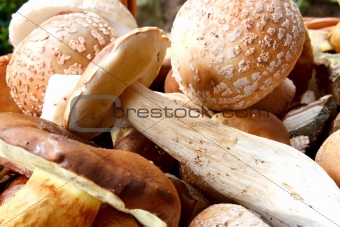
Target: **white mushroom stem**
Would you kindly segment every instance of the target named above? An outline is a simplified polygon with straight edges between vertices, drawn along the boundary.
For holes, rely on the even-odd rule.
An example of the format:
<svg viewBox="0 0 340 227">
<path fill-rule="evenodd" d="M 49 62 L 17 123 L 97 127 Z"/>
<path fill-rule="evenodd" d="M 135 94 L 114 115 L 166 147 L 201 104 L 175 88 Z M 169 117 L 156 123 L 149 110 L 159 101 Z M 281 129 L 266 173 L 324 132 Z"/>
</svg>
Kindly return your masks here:
<svg viewBox="0 0 340 227">
<path fill-rule="evenodd" d="M 124 108 L 132 110 L 145 109 L 163 109 L 163 118 L 154 118 L 150 116 L 138 117 L 135 111 L 128 111 L 128 119 L 133 126 L 179 161 L 187 166 L 196 174 L 218 191 L 242 205 L 261 214 L 274 226 L 340 226 L 340 221 L 340 190 L 326 172 L 311 159 L 292 147 L 270 140 L 245 133 L 227 126 L 223 127 L 212 127 L 213 123 L 209 118 L 201 116 L 197 118 L 186 117 L 182 118 L 166 117 L 164 108 L 175 110 L 184 108 L 156 94 L 137 82 L 126 89 L 120 97 Z M 202 129 L 202 125 L 208 126 Z"/>
<path fill-rule="evenodd" d="M 70 75 L 54 74 L 50 77 L 45 94 L 41 118 L 51 121 L 63 127 L 64 119 L 64 113 L 66 108 L 67 102 L 69 98 L 80 78 L 80 75 Z"/>
</svg>

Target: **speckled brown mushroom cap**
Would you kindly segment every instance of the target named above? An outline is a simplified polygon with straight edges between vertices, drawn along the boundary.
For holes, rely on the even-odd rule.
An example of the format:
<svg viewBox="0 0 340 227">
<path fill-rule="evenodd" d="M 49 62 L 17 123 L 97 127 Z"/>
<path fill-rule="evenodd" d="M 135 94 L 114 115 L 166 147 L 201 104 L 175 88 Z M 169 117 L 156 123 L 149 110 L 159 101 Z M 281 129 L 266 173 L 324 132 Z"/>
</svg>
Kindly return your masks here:
<svg viewBox="0 0 340 227">
<path fill-rule="evenodd" d="M 126 33 L 131 30 L 137 28 L 137 23 L 134 17 L 124 5 L 118 0 L 42 0 L 29 0 L 19 8 L 17 12 L 13 14 L 9 26 L 9 39 L 12 45 L 15 47 L 32 31 L 40 24 L 52 17 L 59 14 L 75 12 L 92 12 L 97 14 L 104 18 L 117 32 L 119 36 Z"/>
<path fill-rule="evenodd" d="M 15 101 L 25 114 L 29 115 L 40 116 L 42 109 L 44 95 L 49 78 L 53 74 L 63 74 L 72 75 L 81 74 L 96 54 L 116 37 L 115 31 L 108 25 L 106 21 L 96 14 L 92 13 L 73 13 L 53 17 L 43 23 L 40 27 L 36 29 L 17 46 L 14 51 L 13 56 L 7 68 L 7 84 L 11 89 L 11 93 Z"/>
<path fill-rule="evenodd" d="M 297 6 L 289 0 L 265 0 L 261 1 L 245 0 L 238 1 L 234 0 L 225 1 L 221 0 L 188 0 L 180 9 L 175 19 L 171 33 L 172 39 L 172 66 L 174 75 L 184 93 L 192 98 L 196 98 L 206 106 L 215 110 L 222 110 L 226 108 L 236 109 L 249 107 L 270 92 L 285 79 L 294 66 L 302 50 L 304 39 L 304 27 L 302 18 Z"/>
</svg>

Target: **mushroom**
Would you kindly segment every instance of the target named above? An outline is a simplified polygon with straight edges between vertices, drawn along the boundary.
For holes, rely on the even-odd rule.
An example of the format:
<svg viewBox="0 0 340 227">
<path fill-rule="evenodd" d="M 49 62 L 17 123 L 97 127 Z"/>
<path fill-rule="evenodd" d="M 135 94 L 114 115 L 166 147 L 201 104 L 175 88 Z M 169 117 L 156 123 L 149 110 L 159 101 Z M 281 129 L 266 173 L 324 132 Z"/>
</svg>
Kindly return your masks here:
<svg viewBox="0 0 340 227">
<path fill-rule="evenodd" d="M 225 109 L 244 109 L 252 105 L 267 95 L 285 79 L 293 68 L 302 50 L 305 37 L 305 31 L 302 17 L 297 6 L 291 0 L 243 1 L 227 1 L 217 0 L 213 1 L 197 0 L 189 0 L 181 8 L 177 14 L 171 31 L 172 51 L 171 61 L 174 76 L 185 94 L 213 110 L 221 111 Z"/>
<path fill-rule="evenodd" d="M 129 85 L 138 80 L 147 87 L 150 86 L 157 75 L 162 64 L 169 42 L 168 38 L 158 28 L 148 27 L 143 27 L 132 31 L 120 37 L 113 42 L 107 45 L 93 60 L 86 68 L 67 102 L 64 118 L 65 120 L 64 125 L 66 129 L 80 135 L 85 138 L 90 138 L 102 132 L 115 123 L 113 116 L 113 107 L 119 105 L 118 97 L 124 90 Z"/>
<path fill-rule="evenodd" d="M 119 0 L 57 0 L 59 1 L 51 0 L 30 0 L 21 6 L 16 13 L 13 14 L 9 26 L 9 39 L 11 44 L 15 47 L 17 47 L 21 41 L 25 39 L 36 27 L 41 25 L 45 21 L 54 16 L 61 14 L 76 12 L 92 12 L 98 14 L 106 20 L 112 28 L 116 30 L 119 36 L 137 27 L 137 22 L 133 16 Z M 102 24 L 98 20 L 95 25 L 99 26 Z"/>
<path fill-rule="evenodd" d="M 236 204 L 220 203 L 222 204 L 215 204 L 210 206 L 198 214 L 192 221 L 189 226 L 190 227 L 213 226 L 249 226 L 266 227 L 270 226 L 264 222 L 259 215 L 251 211 L 246 208 Z"/>
<path fill-rule="evenodd" d="M 180 91 L 179 86 L 177 82 L 173 76 L 171 75 L 173 75 L 172 68 L 168 73 L 165 80 L 164 85 L 164 92 L 167 93 L 177 93 L 177 92 L 181 93 L 181 89 Z"/>
<path fill-rule="evenodd" d="M 74 75 L 81 74 L 86 67 L 99 51 L 117 37 L 114 29 L 110 27 L 106 21 L 96 14 L 92 13 L 73 13 L 53 17 L 44 22 L 20 43 L 15 49 L 11 60 L 7 68 L 7 85 L 10 87 L 12 96 L 19 107 L 25 114 L 29 115 L 40 116 L 42 111 L 42 107 L 44 100 L 44 96 L 49 77 L 53 74 L 72 74 Z M 99 23 L 102 27 L 97 27 Z"/>
<path fill-rule="evenodd" d="M 325 169 L 325 170 L 336 183 L 340 188 L 340 168 L 339 170 L 340 160 L 339 156 L 340 150 L 339 146 L 340 138 L 340 131 L 338 130 L 330 135 L 322 144 L 316 154 L 315 160 L 321 167 Z"/>
<path fill-rule="evenodd" d="M 136 16 L 136 15 L 137 11 L 136 13 L 137 8 L 136 1 L 138 0 L 120 0 L 120 1 L 131 13 L 135 18 Z"/>
<path fill-rule="evenodd" d="M 305 39 L 302 52 L 297 61 L 292 71 L 289 73 L 288 78 L 292 80 L 296 88 L 295 100 L 300 100 L 302 95 L 307 91 L 309 83 L 312 77 L 314 68 L 314 55 L 308 28 L 305 27 Z"/>
<path fill-rule="evenodd" d="M 231 127 L 236 128 L 245 132 L 273 140 L 289 145 L 290 145 L 290 140 L 289 136 L 288 131 L 283 122 L 270 112 L 259 109 L 255 109 L 249 108 L 250 109 L 237 110 L 233 111 L 231 110 L 222 112 L 215 114 L 212 118 L 213 121 L 221 123 L 221 125 L 216 127 L 223 127 L 222 125 L 227 125 Z"/>
<path fill-rule="evenodd" d="M 92 108 L 85 108 L 91 106 L 100 110 L 102 102 L 92 103 L 80 102 L 82 95 L 106 95 L 109 90 L 107 84 L 111 83 L 115 89 L 115 96 L 122 92 L 115 104 L 120 104 L 131 125 L 160 147 L 189 168 L 203 180 L 226 197 L 245 207 L 261 214 L 272 226 L 314 226 L 319 225 L 336 226 L 340 224 L 340 218 L 338 214 L 340 207 L 340 191 L 334 182 L 321 167 L 308 157 L 292 147 L 270 140 L 249 134 L 230 127 L 206 127 L 202 130 L 198 126 L 203 124 L 213 126 L 214 122 L 209 118 L 203 115 L 187 116 L 174 118 L 167 115 L 169 109 L 176 110 L 180 109 L 187 114 L 189 110 L 167 99 L 148 89 L 137 80 L 152 73 L 161 62 L 167 45 L 166 39 L 160 30 L 156 28 L 140 28 L 119 38 L 103 49 L 102 54 L 96 56 L 94 61 L 100 68 L 85 71 L 88 80 L 78 83 L 73 96 L 69 99 L 77 98 L 65 113 L 66 128 L 81 135 L 86 134 L 86 130 L 91 127 L 96 128 L 101 119 L 109 116 L 107 114 L 99 115 L 94 114 Z M 131 63 L 141 67 L 138 63 L 147 65 L 145 72 L 135 71 Z M 152 116 L 151 111 L 156 109 L 160 110 L 161 118 Z M 74 127 L 76 123 L 81 126 L 85 125 L 87 129 Z M 123 52 L 126 58 L 120 58 Z M 155 63 L 149 64 L 151 58 Z M 79 116 L 74 113 L 81 112 Z M 144 51 L 140 51 L 141 45 Z M 142 110 L 142 118 L 139 110 Z M 133 74 L 137 77 L 132 79 Z"/>
<path fill-rule="evenodd" d="M 340 21 L 331 31 L 328 35 L 328 39 L 330 43 L 335 49 L 336 52 L 339 53 L 340 53 Z"/>
<path fill-rule="evenodd" d="M 257 109 L 270 112 L 275 115 L 279 118 L 283 117 L 289 110 L 290 105 L 294 99 L 296 92 L 296 87 L 292 81 L 288 78 L 285 78 L 281 84 L 259 101 L 254 104 L 249 108 L 253 109 Z"/>
</svg>

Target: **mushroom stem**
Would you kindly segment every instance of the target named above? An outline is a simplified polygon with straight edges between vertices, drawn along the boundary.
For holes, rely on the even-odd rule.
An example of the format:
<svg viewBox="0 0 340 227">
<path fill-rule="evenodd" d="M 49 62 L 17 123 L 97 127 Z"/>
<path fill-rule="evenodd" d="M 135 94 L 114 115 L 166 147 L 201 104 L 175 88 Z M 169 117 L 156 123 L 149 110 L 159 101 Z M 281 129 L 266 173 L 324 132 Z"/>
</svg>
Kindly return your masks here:
<svg viewBox="0 0 340 227">
<path fill-rule="evenodd" d="M 287 145 L 245 133 L 227 126 L 217 126 L 208 118 L 200 115 L 196 117 L 171 117 L 170 114 L 175 114 L 180 108 L 182 116 L 185 109 L 188 114 L 190 109 L 184 108 L 149 90 L 136 81 L 120 95 L 122 106 L 127 112 L 129 121 L 133 126 L 179 161 L 188 167 L 214 188 L 227 197 L 246 207 L 259 213 L 264 217 L 274 226 L 338 226 L 340 222 L 340 217 L 337 213 L 340 209 L 340 193 L 338 187 L 325 171 L 312 160 L 297 150 Z M 162 118 L 144 114 L 143 117 L 138 116 L 138 110 L 162 110 Z"/>
</svg>

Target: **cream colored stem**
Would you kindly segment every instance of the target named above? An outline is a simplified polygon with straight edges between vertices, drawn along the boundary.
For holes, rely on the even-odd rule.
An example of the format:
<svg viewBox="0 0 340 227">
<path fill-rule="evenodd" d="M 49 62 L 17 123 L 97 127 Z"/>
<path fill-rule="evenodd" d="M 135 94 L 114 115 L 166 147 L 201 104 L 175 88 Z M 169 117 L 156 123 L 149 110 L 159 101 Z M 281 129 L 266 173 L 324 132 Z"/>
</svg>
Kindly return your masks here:
<svg viewBox="0 0 340 227">
<path fill-rule="evenodd" d="M 156 94 L 137 82 L 125 90 L 121 97 L 123 108 L 130 109 L 128 113 L 128 119 L 134 127 L 174 157 L 187 166 L 218 191 L 242 205 L 259 213 L 264 217 L 274 226 L 340 226 L 340 193 L 338 188 L 325 171 L 312 160 L 292 147 L 273 141 L 248 134 L 227 126 L 217 125 L 208 118 L 204 117 L 193 118 L 188 117 L 182 118 L 169 117 L 170 109 L 175 110 L 182 107 Z M 167 107 L 168 118 L 162 111 L 164 118 L 152 117 L 145 114 L 141 117 L 133 113 L 143 109 L 163 109 Z"/>
</svg>

